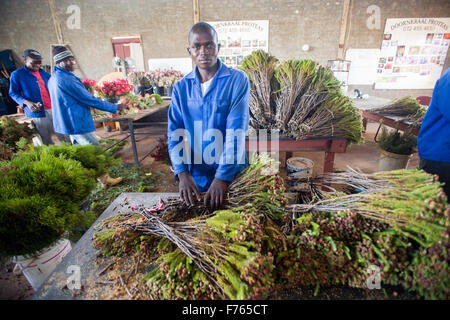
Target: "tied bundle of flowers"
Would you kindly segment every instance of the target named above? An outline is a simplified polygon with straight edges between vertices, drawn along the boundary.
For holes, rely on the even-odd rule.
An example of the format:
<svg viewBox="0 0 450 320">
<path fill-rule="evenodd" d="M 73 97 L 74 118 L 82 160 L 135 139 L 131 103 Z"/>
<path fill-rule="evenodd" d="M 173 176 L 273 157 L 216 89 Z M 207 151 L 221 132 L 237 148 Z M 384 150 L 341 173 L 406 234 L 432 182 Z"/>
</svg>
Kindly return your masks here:
<svg viewBox="0 0 450 320">
<path fill-rule="evenodd" d="M 132 71 L 134 72 L 130 72 L 127 76 L 128 82 L 132 84 L 134 86 L 143 86 L 143 81 L 145 77 L 145 72 L 139 71 Z"/>
<path fill-rule="evenodd" d="M 89 92 L 93 93 L 94 88 L 96 85 L 96 81 L 88 78 L 86 78 L 82 80 L 82 83 Z"/>
<path fill-rule="evenodd" d="M 111 99 L 118 98 L 125 95 L 131 91 L 133 90 L 133 86 L 127 83 L 126 80 L 122 79 L 117 79 L 113 81 L 106 81 L 102 82 L 102 86 L 96 85 L 95 89 L 99 97 L 103 99 Z"/>
<path fill-rule="evenodd" d="M 126 104 L 129 108 L 122 110 L 121 114 L 134 114 L 138 113 L 142 110 L 148 109 L 154 105 L 162 103 L 162 100 L 160 96 L 156 94 L 148 94 L 148 93 L 143 96 L 139 95 L 129 94 L 125 96 L 121 97 L 121 103 Z"/>
<path fill-rule="evenodd" d="M 174 84 L 184 76 L 180 71 L 171 69 L 169 70 L 165 70 L 160 80 L 160 81 L 164 87 L 170 87 L 174 86 Z"/>
<path fill-rule="evenodd" d="M 152 86 L 163 87 L 168 87 L 172 86 L 179 80 L 184 76 L 182 72 L 177 70 L 171 69 L 156 69 L 156 70 L 148 72 L 146 76 L 149 82 Z"/>
</svg>

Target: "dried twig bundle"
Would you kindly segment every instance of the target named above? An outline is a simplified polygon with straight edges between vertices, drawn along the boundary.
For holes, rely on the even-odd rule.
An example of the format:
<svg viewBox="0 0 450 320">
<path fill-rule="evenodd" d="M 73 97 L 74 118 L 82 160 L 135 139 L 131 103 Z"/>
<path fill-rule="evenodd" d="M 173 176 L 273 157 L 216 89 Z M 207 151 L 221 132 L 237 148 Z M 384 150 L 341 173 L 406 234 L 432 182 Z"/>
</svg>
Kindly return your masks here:
<svg viewBox="0 0 450 320">
<path fill-rule="evenodd" d="M 240 68 L 246 72 L 251 82 L 250 113 L 251 114 L 250 125 L 254 128 L 261 126 L 265 128 L 273 128 L 275 110 L 272 101 L 272 91 L 273 93 L 272 81 L 276 65 L 277 65 L 278 61 L 275 57 L 260 50 L 252 51 L 252 54 L 246 57 L 241 64 Z"/>
<path fill-rule="evenodd" d="M 415 99 L 409 96 L 407 96 L 399 99 L 395 99 L 387 104 L 380 107 L 370 109 L 370 112 L 376 114 L 384 116 L 395 116 L 406 117 L 411 116 L 417 114 L 424 115 L 427 108 L 423 106 Z"/>
<path fill-rule="evenodd" d="M 282 135 L 299 139 L 314 137 L 330 137 L 335 136 L 345 138 L 351 143 L 358 143 L 362 141 L 362 118 L 359 110 L 353 106 L 350 100 L 343 95 L 340 90 L 341 83 L 335 78 L 331 70 L 309 59 L 297 60 L 289 60 L 282 63 L 274 69 L 276 62 L 275 58 L 261 51 L 256 51 L 241 68 L 247 73 L 252 84 L 251 114 L 251 126 L 256 129 L 278 129 Z M 266 105 L 270 102 L 270 108 Z"/>
<path fill-rule="evenodd" d="M 443 225 L 443 220 L 436 220 L 437 216 L 444 214 L 450 216 L 450 211 L 445 194 L 440 187 L 441 185 L 436 178 L 420 170 L 396 170 L 388 172 L 380 172 L 372 175 L 356 174 L 354 170 L 349 174 L 328 174 L 321 179 L 321 183 L 338 183 L 350 186 L 365 192 L 344 195 L 338 194 L 330 198 L 307 204 L 296 204 L 288 207 L 293 214 L 293 219 L 306 212 L 336 212 L 349 210 L 370 219 L 380 221 L 388 224 L 401 234 L 414 240 L 426 248 L 440 241 L 447 241 L 449 236 L 448 229 L 450 221 L 447 219 Z"/>
</svg>

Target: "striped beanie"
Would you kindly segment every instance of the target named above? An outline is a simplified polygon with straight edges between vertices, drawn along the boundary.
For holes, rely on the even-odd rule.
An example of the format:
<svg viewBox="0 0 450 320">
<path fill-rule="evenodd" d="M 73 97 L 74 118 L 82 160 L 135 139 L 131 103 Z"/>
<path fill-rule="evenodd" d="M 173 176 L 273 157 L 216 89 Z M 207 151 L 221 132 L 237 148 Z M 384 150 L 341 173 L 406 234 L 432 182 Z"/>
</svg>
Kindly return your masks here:
<svg viewBox="0 0 450 320">
<path fill-rule="evenodd" d="M 52 50 L 53 60 L 54 58 L 54 63 L 57 64 L 66 59 L 72 57 L 74 57 L 71 51 L 65 47 L 63 46 L 54 46 Z"/>
</svg>

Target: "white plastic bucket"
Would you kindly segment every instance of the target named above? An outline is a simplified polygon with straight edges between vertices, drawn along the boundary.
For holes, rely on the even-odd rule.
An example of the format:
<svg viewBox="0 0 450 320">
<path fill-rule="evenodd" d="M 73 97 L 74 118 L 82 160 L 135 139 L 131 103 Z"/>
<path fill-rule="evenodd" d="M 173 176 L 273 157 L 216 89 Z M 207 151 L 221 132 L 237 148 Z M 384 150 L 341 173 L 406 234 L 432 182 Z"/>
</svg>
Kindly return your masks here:
<svg viewBox="0 0 450 320">
<path fill-rule="evenodd" d="M 289 191 L 300 191 L 309 189 L 307 183 L 301 183 L 295 180 L 311 178 L 313 172 L 314 162 L 310 159 L 299 157 L 292 157 L 287 159 L 286 163 L 287 171 L 288 185 Z"/>
<path fill-rule="evenodd" d="M 45 280 L 62 260 L 71 250 L 72 248 L 69 240 L 65 239 L 61 239 L 54 245 L 43 250 L 41 255 L 29 258 L 26 258 L 22 256 L 17 256 L 12 260 L 24 275 L 35 291 L 40 287 Z"/>
<path fill-rule="evenodd" d="M 381 148 L 380 159 L 379 157 L 378 167 L 378 171 L 388 171 L 407 168 L 407 166 L 412 155 L 401 155 L 388 152 L 382 149 Z"/>
</svg>

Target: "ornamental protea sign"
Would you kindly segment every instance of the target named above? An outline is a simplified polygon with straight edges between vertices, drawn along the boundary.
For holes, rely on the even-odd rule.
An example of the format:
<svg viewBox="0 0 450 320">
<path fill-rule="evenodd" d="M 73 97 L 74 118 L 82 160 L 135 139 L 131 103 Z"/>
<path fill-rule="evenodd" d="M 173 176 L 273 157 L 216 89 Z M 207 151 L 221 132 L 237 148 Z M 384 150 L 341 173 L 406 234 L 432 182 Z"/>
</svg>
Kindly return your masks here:
<svg viewBox="0 0 450 320">
<path fill-rule="evenodd" d="M 221 61 L 232 67 L 236 67 L 241 64 L 245 56 L 250 55 L 252 51 L 261 49 L 267 52 L 268 50 L 268 42 L 269 20 L 242 20 L 240 21 L 230 21 L 208 22 L 217 30 L 219 43 L 221 47 L 218 56 Z"/>
<path fill-rule="evenodd" d="M 376 89 L 433 89 L 436 82 L 440 77 L 446 58 L 449 46 L 450 38 L 450 18 L 405 18 L 403 19 L 387 19 L 383 36 L 380 56 L 377 67 Z"/>
</svg>

